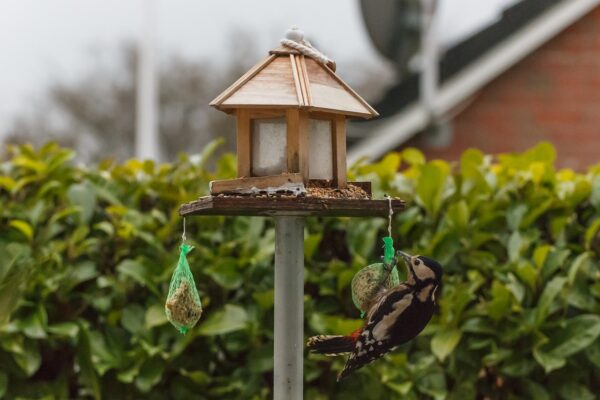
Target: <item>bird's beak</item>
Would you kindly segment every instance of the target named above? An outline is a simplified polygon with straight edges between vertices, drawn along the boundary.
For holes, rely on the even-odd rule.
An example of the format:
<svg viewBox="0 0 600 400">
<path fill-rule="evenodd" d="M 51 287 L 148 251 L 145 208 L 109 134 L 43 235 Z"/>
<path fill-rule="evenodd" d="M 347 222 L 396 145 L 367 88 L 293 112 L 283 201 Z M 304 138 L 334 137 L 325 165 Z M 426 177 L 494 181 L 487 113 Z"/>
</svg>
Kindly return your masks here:
<svg viewBox="0 0 600 400">
<path fill-rule="evenodd" d="M 407 253 L 401 251 L 397 251 L 397 254 L 401 256 L 405 260 L 407 264 L 410 264 L 411 259 L 411 255 L 410 255 Z"/>
</svg>

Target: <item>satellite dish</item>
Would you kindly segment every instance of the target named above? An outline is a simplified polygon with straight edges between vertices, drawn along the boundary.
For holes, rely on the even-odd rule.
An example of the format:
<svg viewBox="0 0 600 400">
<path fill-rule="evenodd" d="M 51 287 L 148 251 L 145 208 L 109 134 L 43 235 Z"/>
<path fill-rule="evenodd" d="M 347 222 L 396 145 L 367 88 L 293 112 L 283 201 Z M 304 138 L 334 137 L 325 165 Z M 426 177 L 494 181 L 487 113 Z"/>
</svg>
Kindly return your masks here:
<svg viewBox="0 0 600 400">
<path fill-rule="evenodd" d="M 396 64 L 400 73 L 406 72 L 409 61 L 416 53 L 419 48 L 421 24 L 422 0 L 360 0 L 362 14 L 369 35 L 376 49 L 385 57 Z"/>
</svg>

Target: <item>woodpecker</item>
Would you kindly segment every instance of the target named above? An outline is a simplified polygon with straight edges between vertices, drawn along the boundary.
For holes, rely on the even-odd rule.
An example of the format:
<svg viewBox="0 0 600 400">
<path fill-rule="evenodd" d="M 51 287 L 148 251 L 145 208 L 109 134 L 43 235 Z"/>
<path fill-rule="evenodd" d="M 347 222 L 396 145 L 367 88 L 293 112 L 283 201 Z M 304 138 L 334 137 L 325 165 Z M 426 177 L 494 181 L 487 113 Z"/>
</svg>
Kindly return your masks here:
<svg viewBox="0 0 600 400">
<path fill-rule="evenodd" d="M 309 338 L 307 348 L 312 352 L 328 355 L 337 355 L 350 353 L 344 368 L 338 377 L 338 381 L 342 380 L 352 372 L 377 359 L 417 336 L 425 327 L 433 316 L 435 301 L 435 293 L 440 284 L 443 272 L 442 267 L 436 260 L 423 256 L 412 256 L 399 250 L 397 254 L 404 259 L 407 269 L 407 280 L 395 287 L 387 289 L 382 288 L 376 296 L 373 304 L 366 314 L 364 326 L 356 331 L 346 336 L 338 335 L 320 335 Z"/>
</svg>

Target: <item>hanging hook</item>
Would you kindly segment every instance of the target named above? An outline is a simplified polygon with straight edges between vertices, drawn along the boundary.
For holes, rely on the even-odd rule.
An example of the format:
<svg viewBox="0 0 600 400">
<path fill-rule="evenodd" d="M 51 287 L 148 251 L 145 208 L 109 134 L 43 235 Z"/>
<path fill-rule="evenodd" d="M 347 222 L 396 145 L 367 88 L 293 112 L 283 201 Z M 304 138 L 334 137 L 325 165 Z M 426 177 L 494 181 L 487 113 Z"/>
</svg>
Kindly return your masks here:
<svg viewBox="0 0 600 400">
<path fill-rule="evenodd" d="M 183 227 L 182 240 L 182 244 L 185 244 L 187 238 L 186 235 L 186 217 L 183 217 Z"/>
<path fill-rule="evenodd" d="M 388 221 L 388 236 L 391 237 L 392 235 L 392 222 L 393 212 L 392 203 L 392 199 L 389 195 L 385 194 L 384 197 L 388 199 L 389 210 Z"/>
</svg>

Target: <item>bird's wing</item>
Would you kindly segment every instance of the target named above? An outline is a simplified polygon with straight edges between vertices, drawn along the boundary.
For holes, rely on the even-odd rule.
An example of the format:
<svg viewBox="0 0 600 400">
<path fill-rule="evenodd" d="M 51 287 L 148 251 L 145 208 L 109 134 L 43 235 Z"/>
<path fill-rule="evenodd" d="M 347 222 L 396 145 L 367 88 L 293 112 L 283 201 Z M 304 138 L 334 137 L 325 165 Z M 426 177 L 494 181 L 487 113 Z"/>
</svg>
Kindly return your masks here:
<svg viewBox="0 0 600 400">
<path fill-rule="evenodd" d="M 391 305 L 397 301 L 401 300 L 406 295 L 413 291 L 407 284 L 401 284 L 393 288 L 383 291 L 373 305 L 368 311 L 366 317 L 367 325 L 372 321 L 381 319 L 384 314 L 389 313 Z"/>
</svg>

